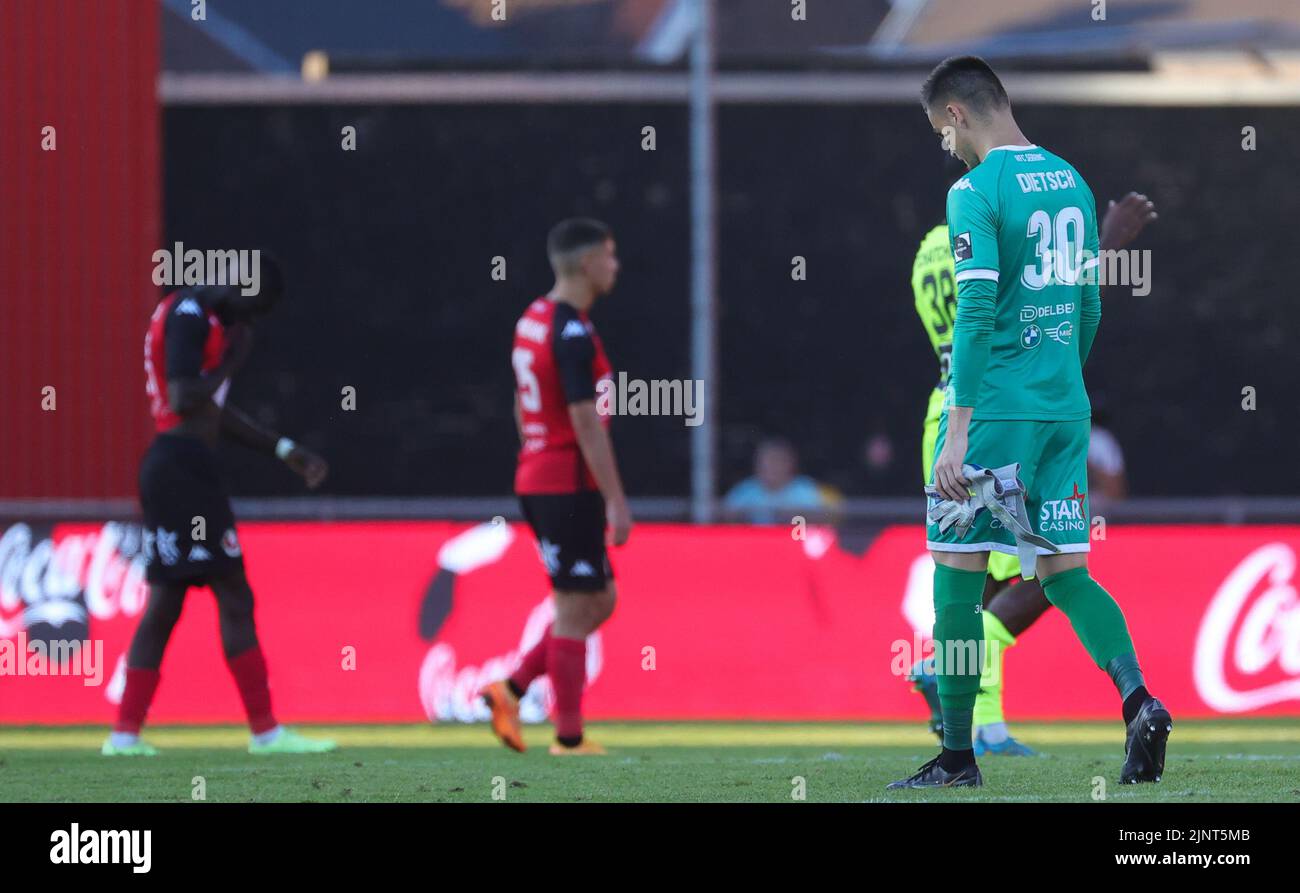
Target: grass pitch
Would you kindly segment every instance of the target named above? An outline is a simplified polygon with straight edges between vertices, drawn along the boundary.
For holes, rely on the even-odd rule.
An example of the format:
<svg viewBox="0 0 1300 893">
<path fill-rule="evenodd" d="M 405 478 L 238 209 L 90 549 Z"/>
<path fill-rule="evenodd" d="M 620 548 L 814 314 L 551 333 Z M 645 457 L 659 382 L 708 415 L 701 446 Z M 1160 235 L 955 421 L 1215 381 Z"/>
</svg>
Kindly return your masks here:
<svg viewBox="0 0 1300 893">
<path fill-rule="evenodd" d="M 249 756 L 246 729 L 228 726 L 151 728 L 145 737 L 162 751 L 156 758 L 104 758 L 97 753 L 105 728 L 0 728 L 0 802 L 191 802 L 199 788 L 208 802 L 761 802 L 850 802 L 933 801 L 1090 802 L 1101 797 L 1113 802 L 1300 802 L 1300 720 L 1176 722 L 1162 784 L 1119 786 L 1124 732 L 1118 723 L 1014 724 L 1015 735 L 1041 752 L 1038 758 L 986 757 L 980 761 L 986 785 L 982 790 L 885 793 L 886 783 L 910 774 L 938 748 L 920 724 L 776 723 L 596 723 L 587 732 L 611 751 L 604 758 L 556 758 L 548 755 L 549 726 L 526 729 L 529 752 L 520 756 L 499 746 L 486 726 L 388 725 L 296 728 L 339 740 L 341 749 L 327 756 Z"/>
</svg>

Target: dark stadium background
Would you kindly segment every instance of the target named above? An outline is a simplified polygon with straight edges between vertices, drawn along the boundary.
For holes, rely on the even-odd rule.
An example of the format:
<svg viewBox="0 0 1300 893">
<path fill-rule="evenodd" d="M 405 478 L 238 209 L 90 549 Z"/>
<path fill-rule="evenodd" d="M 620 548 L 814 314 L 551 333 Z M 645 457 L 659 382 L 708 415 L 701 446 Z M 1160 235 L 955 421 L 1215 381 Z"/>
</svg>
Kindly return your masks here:
<svg viewBox="0 0 1300 893">
<path fill-rule="evenodd" d="M 0 134 L 6 212 L 0 218 L 0 296 L 9 312 L 0 393 L 10 441 L 0 492 L 10 515 L 133 512 L 136 464 L 150 437 L 138 351 L 156 290 L 148 284 L 151 251 L 179 240 L 192 247 L 269 245 L 284 256 L 294 298 L 267 323 L 234 399 L 322 450 L 335 466 L 325 496 L 508 497 L 514 449 L 506 339 L 520 308 L 551 283 L 541 244 L 548 224 L 565 214 L 596 214 L 616 226 L 626 269 L 616 294 L 595 313 L 617 367 L 642 379 L 690 376 L 689 138 L 686 99 L 525 103 L 498 92 L 491 101 L 358 103 L 336 98 L 304 103 L 186 98 L 185 83 L 235 96 L 250 81 L 301 86 L 303 54 L 326 51 L 333 76 L 368 73 L 545 75 L 685 77 L 684 53 L 655 55 L 655 22 L 668 0 L 530 2 L 505 26 L 482 22 L 459 0 L 382 0 L 361 17 L 347 2 L 224 0 L 199 24 L 183 0 L 161 0 L 157 15 L 81 17 L 72 1 L 6 7 L 15 43 L 3 80 L 13 125 Z M 941 217 L 941 154 L 908 89 L 886 100 L 717 105 L 718 373 L 706 391 L 719 410 L 717 492 L 749 473 L 753 443 L 771 433 L 791 438 L 808 473 L 853 497 L 914 495 L 921 417 L 937 367 L 913 309 L 907 272 L 920 235 Z M 1162 216 L 1135 244 L 1155 259 L 1150 296 L 1110 296 L 1087 377 L 1123 447 L 1134 497 L 1281 496 L 1261 515 L 1259 500 L 1241 516 L 1207 507 L 1213 518 L 1290 518 L 1300 486 L 1285 448 L 1299 439 L 1292 353 L 1300 316 L 1287 276 L 1287 239 L 1300 202 L 1292 183 L 1300 110 L 1284 102 L 1259 108 L 1185 91 L 1187 105 L 1133 104 L 1106 92 L 1092 99 L 1017 103 L 1030 136 L 1070 158 L 1090 180 L 1100 204 L 1133 188 L 1152 196 Z M 888 57 L 868 52 L 891 5 L 883 0 L 824 0 L 795 28 L 781 3 L 717 0 L 718 69 L 745 78 L 867 72 L 912 85 L 954 41 L 1034 80 L 1062 72 L 1135 72 L 1162 89 L 1179 76 L 1153 70 L 1211 47 L 1210 60 L 1235 57 L 1218 84 L 1285 68 L 1300 35 L 1295 13 L 1265 2 L 1112 5 L 1109 24 L 1093 28 L 1084 4 L 936 0 Z M 635 496 L 687 496 L 691 431 L 673 417 L 619 418 L 614 434 Z M 227 465 L 238 497 L 298 495 L 297 482 L 273 464 L 227 449 Z M 862 460 L 868 438 L 889 438 L 893 462 L 871 471 Z M 60 125 L 58 164 L 29 137 L 51 122 Z M 358 127 L 358 152 L 339 151 L 340 127 Z M 59 412 L 45 412 L 33 395 L 57 385 Z M 341 412 L 339 390 L 357 387 L 358 410 Z M 640 151 L 643 126 L 657 127 L 657 151 Z M 508 281 L 491 281 L 491 258 L 507 258 Z M 807 258 L 807 281 L 790 280 L 792 257 Z M 1241 150 L 1244 125 L 1259 133 L 1255 151 Z M 1241 409 L 1243 387 L 1256 388 L 1257 409 Z"/>
<path fill-rule="evenodd" d="M 335 465 L 329 492 L 351 495 L 497 495 L 510 491 L 514 445 L 508 353 L 512 325 L 522 307 L 551 285 L 542 240 L 549 223 L 568 214 L 598 215 L 616 227 L 624 268 L 618 289 L 594 314 L 617 368 L 644 379 L 688 377 L 688 224 L 686 112 L 676 105 L 489 105 L 482 106 L 170 107 L 163 115 L 165 243 L 274 245 L 292 276 L 292 299 L 268 323 L 232 399 L 321 448 Z M 806 471 L 853 496 L 914 493 L 921 417 L 937 366 L 912 306 L 909 266 L 922 234 L 942 218 L 941 153 L 918 108 L 899 106 L 723 106 L 719 114 L 720 382 L 708 392 L 720 401 L 720 483 L 725 487 L 749 473 L 753 443 L 761 434 L 784 433 L 799 447 Z M 1110 296 L 1088 377 L 1125 449 L 1135 496 L 1295 493 L 1297 482 L 1285 444 L 1300 442 L 1300 422 L 1291 393 L 1300 309 L 1284 279 L 1287 231 L 1300 214 L 1293 149 L 1277 135 L 1300 132 L 1300 113 L 1292 109 L 1112 108 L 1026 105 L 1019 114 L 1033 139 L 1073 159 L 1103 204 L 1131 188 L 1153 197 L 1161 216 L 1134 247 L 1153 252 L 1151 294 Z M 687 495 L 689 430 L 671 417 L 624 417 L 613 426 L 621 460 L 639 495 Z M 271 463 L 228 450 L 241 495 L 289 495 L 296 482 Z M 862 460 L 864 441 L 879 430 L 894 440 L 894 464 L 886 473 L 869 473 Z M 1253 153 L 1241 149 L 1243 121 L 1267 135 Z M 340 129 L 357 126 L 358 152 L 339 151 Z M 344 385 L 357 387 L 357 412 L 339 410 Z M 507 258 L 507 281 L 490 280 L 491 258 Z M 644 125 L 657 129 L 657 151 L 639 150 Z M 789 276 L 794 255 L 807 257 L 807 281 Z M 1241 409 L 1244 386 L 1257 388 L 1257 410 Z"/>
</svg>

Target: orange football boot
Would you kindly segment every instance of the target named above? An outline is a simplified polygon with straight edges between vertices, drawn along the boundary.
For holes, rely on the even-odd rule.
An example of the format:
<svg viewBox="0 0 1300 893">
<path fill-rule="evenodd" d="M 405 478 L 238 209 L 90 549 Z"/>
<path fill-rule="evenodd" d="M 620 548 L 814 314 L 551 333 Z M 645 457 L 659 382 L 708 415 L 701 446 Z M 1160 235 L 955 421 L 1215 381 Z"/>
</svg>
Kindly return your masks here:
<svg viewBox="0 0 1300 893">
<path fill-rule="evenodd" d="M 519 700 L 504 681 L 497 681 L 486 686 L 479 693 L 492 711 L 492 727 L 495 734 L 506 747 L 521 753 L 526 752 L 526 746 L 523 740 L 519 715 Z"/>
</svg>

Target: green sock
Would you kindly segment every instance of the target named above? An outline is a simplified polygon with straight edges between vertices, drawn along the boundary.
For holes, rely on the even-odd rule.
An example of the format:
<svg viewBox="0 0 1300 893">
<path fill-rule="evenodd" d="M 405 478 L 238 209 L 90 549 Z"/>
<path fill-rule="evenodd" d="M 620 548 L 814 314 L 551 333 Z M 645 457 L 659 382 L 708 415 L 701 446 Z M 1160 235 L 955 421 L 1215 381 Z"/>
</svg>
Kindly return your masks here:
<svg viewBox="0 0 1300 893">
<path fill-rule="evenodd" d="M 1048 600 L 1067 616 L 1079 639 L 1096 665 L 1108 673 L 1123 698 L 1144 684 L 1134 648 L 1123 613 L 1112 597 L 1090 577 L 1087 567 L 1078 567 L 1042 579 L 1043 590 Z"/>
<path fill-rule="evenodd" d="M 972 716 L 983 665 L 983 624 L 980 613 L 986 572 L 961 570 L 936 564 L 934 580 L 935 623 L 933 633 L 938 691 L 943 717 L 943 746 L 950 750 L 969 750 L 972 746 Z"/>
<path fill-rule="evenodd" d="M 985 659 L 980 682 L 980 689 L 974 705 L 973 722 L 976 727 L 1004 722 L 1002 695 L 1002 663 L 1004 650 L 1015 644 L 1016 639 L 993 613 L 986 610 L 982 612 L 985 649 Z"/>
<path fill-rule="evenodd" d="M 1112 659 L 1105 668 L 1119 692 L 1122 700 L 1127 700 L 1130 694 L 1145 686 L 1144 679 L 1135 654 L 1125 654 Z"/>
</svg>

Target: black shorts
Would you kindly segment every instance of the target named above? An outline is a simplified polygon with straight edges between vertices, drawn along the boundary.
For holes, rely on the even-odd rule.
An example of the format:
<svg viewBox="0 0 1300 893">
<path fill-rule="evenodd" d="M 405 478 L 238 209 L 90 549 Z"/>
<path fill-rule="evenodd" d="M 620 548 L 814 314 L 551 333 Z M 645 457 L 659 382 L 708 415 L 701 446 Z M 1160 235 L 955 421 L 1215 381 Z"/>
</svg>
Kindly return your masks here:
<svg viewBox="0 0 1300 893">
<path fill-rule="evenodd" d="M 519 495 L 522 511 L 536 536 L 539 555 L 555 590 L 593 592 L 602 591 L 614 577 L 605 546 L 605 503 L 599 491 L 582 491 L 568 494 L 523 494 Z"/>
<path fill-rule="evenodd" d="M 188 581 L 201 584 L 207 578 L 225 575 L 243 568 L 242 551 L 236 534 L 234 517 L 214 452 L 202 441 L 190 437 L 158 434 L 141 461 L 138 481 L 143 517 L 143 549 L 147 564 L 147 578 L 150 583 Z"/>
</svg>

